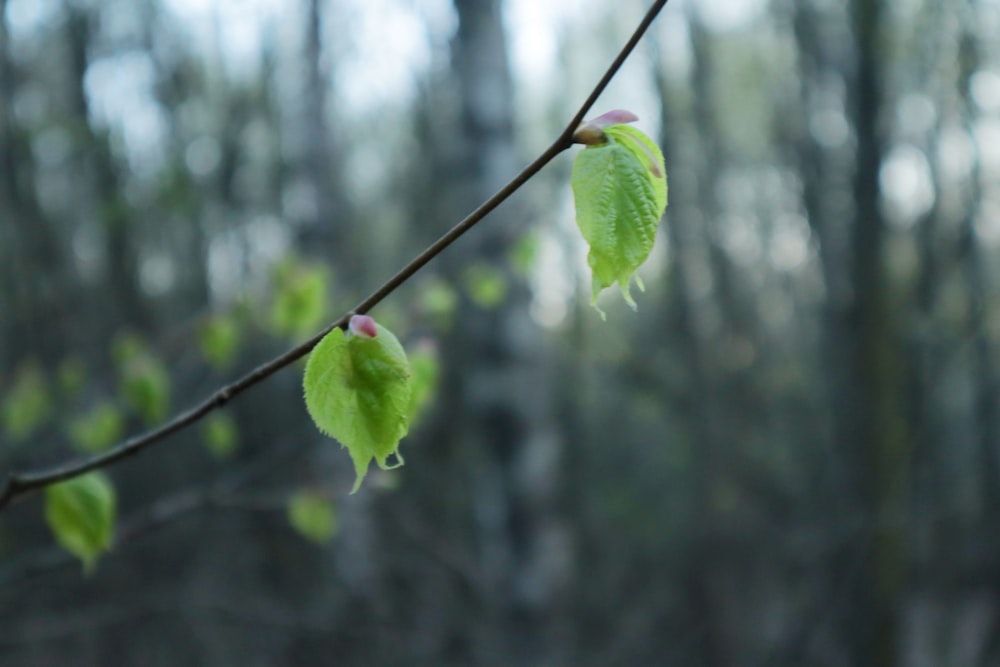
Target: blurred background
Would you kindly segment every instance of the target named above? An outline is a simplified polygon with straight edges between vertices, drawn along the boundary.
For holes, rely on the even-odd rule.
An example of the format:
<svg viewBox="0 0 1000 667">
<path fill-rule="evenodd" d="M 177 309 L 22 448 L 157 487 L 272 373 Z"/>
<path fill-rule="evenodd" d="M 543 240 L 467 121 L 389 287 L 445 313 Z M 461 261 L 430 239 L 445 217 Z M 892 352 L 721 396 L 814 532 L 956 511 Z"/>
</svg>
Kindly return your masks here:
<svg viewBox="0 0 1000 667">
<path fill-rule="evenodd" d="M 350 457 L 316 431 L 303 408 L 300 364 L 254 388 L 217 416 L 109 470 L 118 493 L 117 543 L 89 575 L 52 541 L 38 495 L 0 513 L 0 665 L 715 666 L 1000 666 L 1000 275 L 1000 4 L 995 0 L 719 0 L 672 0 L 591 114 L 630 108 L 665 153 L 671 200 L 633 312 L 609 289 L 606 323 L 589 304 L 589 273 L 573 219 L 568 154 L 561 156 L 496 212 L 372 313 L 400 335 L 429 394 L 403 449 L 406 467 L 372 474 L 355 496 Z M 549 145 L 637 25 L 646 3 L 583 0 L 0 0 L 0 472 L 40 467 L 99 450 L 157 423 L 310 335 L 351 307 Z"/>
</svg>

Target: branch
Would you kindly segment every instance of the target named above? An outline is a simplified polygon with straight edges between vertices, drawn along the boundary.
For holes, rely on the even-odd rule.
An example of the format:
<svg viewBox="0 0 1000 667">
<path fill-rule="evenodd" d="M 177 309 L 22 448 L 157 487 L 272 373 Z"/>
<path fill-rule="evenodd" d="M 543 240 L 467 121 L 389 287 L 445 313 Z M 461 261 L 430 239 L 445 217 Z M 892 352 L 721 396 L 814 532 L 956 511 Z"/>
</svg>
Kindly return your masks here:
<svg viewBox="0 0 1000 667">
<path fill-rule="evenodd" d="M 573 134 L 668 0 L 654 0 L 653 4 L 625 45 L 555 142 L 500 190 L 423 251 L 354 308 L 311 338 L 218 390 L 207 399 L 153 430 L 130 439 L 103 454 L 41 470 L 9 474 L 0 497 L 0 510 L 23 496 L 57 482 L 63 481 L 118 462 L 140 452 L 197 422 L 210 413 L 224 406 L 234 397 L 308 354 L 333 328 L 345 329 L 352 314 L 365 314 L 392 293 L 423 267 L 511 196 L 554 158 L 573 144 Z"/>
</svg>

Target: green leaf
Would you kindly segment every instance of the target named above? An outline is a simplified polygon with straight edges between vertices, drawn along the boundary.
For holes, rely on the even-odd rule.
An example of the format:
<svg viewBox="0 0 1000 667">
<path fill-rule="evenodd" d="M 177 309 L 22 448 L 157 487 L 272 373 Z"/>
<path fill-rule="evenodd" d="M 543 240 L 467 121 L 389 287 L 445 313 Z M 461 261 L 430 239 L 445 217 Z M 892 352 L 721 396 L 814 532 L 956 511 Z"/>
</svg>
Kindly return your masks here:
<svg viewBox="0 0 1000 667">
<path fill-rule="evenodd" d="M 436 350 L 433 345 L 421 345 L 409 358 L 412 374 L 412 387 L 408 412 L 409 423 L 413 425 L 429 404 L 434 395 L 439 375 L 439 362 Z"/>
<path fill-rule="evenodd" d="M 634 308 L 636 304 L 629 293 L 629 283 L 634 273 L 648 257 L 654 243 L 657 226 L 667 204 L 667 187 L 662 155 L 655 143 L 639 131 L 623 125 L 615 125 L 604 130 L 608 142 L 587 147 L 578 154 L 574 162 L 571 180 L 579 229 L 590 247 L 588 261 L 593 273 L 593 303 L 602 290 L 617 282 L 627 303 Z"/>
<path fill-rule="evenodd" d="M 122 391 L 126 402 L 146 423 L 151 424 L 161 421 L 168 415 L 170 401 L 170 380 L 168 372 L 162 362 L 150 355 L 140 354 L 130 359 L 125 365 L 122 381 Z"/>
<path fill-rule="evenodd" d="M 127 330 L 118 333 L 114 338 L 111 345 L 111 356 L 120 372 L 128 363 L 137 357 L 148 354 L 148 349 L 146 343 L 139 335 Z"/>
<path fill-rule="evenodd" d="M 81 559 L 85 573 L 91 573 L 98 556 L 110 549 L 113 539 L 116 505 L 114 488 L 105 474 L 97 471 L 56 484 L 47 487 L 45 491 L 45 512 L 46 520 L 57 542 L 69 552 Z"/>
<path fill-rule="evenodd" d="M 59 387 L 65 397 L 71 399 L 80 395 L 85 387 L 87 379 L 84 363 L 78 357 L 72 357 L 62 361 L 59 365 L 57 373 Z"/>
<path fill-rule="evenodd" d="M 605 129 L 606 136 L 628 149 L 645 167 L 652 183 L 660 218 L 667 207 L 667 189 L 666 172 L 664 158 L 658 145 L 649 137 L 639 130 L 627 125 L 617 125 Z"/>
<path fill-rule="evenodd" d="M 0 409 L 0 415 L 5 433 L 13 440 L 23 440 L 32 434 L 48 417 L 51 411 L 51 397 L 45 377 L 40 369 L 33 362 L 21 365 L 16 373 L 13 385 L 4 395 Z"/>
<path fill-rule="evenodd" d="M 305 266 L 292 268 L 284 267 L 278 271 L 276 278 L 277 290 L 271 309 L 271 326 L 277 334 L 297 337 L 307 335 L 319 327 L 326 318 L 327 280 L 326 272 L 322 269 Z"/>
<path fill-rule="evenodd" d="M 470 297 L 474 303 L 485 309 L 495 308 L 502 303 L 507 293 L 507 279 L 499 268 L 481 262 L 472 265 L 464 273 L 464 284 Z"/>
<path fill-rule="evenodd" d="M 287 509 L 289 524 L 303 537 L 318 544 L 326 544 L 336 535 L 339 525 L 335 510 L 331 501 L 319 494 L 311 491 L 300 491 L 290 498 Z"/>
<path fill-rule="evenodd" d="M 517 275 L 525 278 L 531 275 L 537 261 L 539 253 L 539 240 L 537 234 L 531 233 L 526 233 L 514 244 L 509 253 L 509 259 L 512 266 Z"/>
<path fill-rule="evenodd" d="M 170 377 L 165 365 L 157 358 L 143 339 L 132 332 L 123 332 L 116 336 L 112 344 L 112 355 L 117 369 L 123 402 L 147 423 L 151 424 L 163 420 L 169 411 L 170 403 Z"/>
<path fill-rule="evenodd" d="M 382 469 L 390 468 L 386 461 L 390 455 L 395 455 L 398 465 L 403 464 L 398 452 L 398 442 L 407 434 L 412 381 L 410 367 L 404 350 L 394 335 L 377 324 L 377 334 L 373 339 L 336 329 L 323 338 L 309 356 L 304 377 L 305 400 L 308 411 L 320 431 L 336 439 L 349 449 L 358 476 L 351 493 L 357 491 L 373 458 Z"/>
<path fill-rule="evenodd" d="M 121 438 L 123 430 L 123 421 L 121 413 L 117 406 L 110 402 L 103 402 L 89 411 L 74 418 L 68 426 L 68 434 L 75 448 L 85 453 L 95 454 L 108 449 Z"/>
<path fill-rule="evenodd" d="M 423 310 L 430 317 L 436 320 L 440 326 L 446 326 L 450 324 L 458 304 L 458 297 L 454 288 L 444 280 L 436 277 L 424 282 L 420 290 L 420 304 Z"/>
<path fill-rule="evenodd" d="M 199 332 L 199 343 L 202 354 L 208 363 L 219 369 L 225 369 L 231 364 L 238 350 L 240 338 L 240 331 L 232 317 L 214 316 L 204 323 Z"/>
<path fill-rule="evenodd" d="M 218 459 L 225 459 L 231 456 L 237 448 L 239 436 L 236 423 L 228 413 L 215 413 L 205 420 L 201 429 L 204 442 L 211 453 Z"/>
</svg>

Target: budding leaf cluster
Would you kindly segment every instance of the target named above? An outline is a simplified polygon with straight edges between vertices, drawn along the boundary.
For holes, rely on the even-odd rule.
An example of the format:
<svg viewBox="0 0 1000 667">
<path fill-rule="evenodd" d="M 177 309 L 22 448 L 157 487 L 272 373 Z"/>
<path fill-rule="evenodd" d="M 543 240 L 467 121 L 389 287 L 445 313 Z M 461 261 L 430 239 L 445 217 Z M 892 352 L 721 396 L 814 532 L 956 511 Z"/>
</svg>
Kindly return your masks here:
<svg viewBox="0 0 1000 667">
<path fill-rule="evenodd" d="M 398 453 L 399 442 L 408 433 L 412 386 L 412 373 L 403 347 L 392 333 L 366 316 L 353 316 L 349 332 L 336 328 L 323 338 L 309 355 L 304 378 L 305 399 L 308 412 L 321 432 L 334 438 L 347 448 L 354 463 L 357 477 L 352 493 L 360 487 L 372 460 L 384 470 L 400 465 L 402 460 Z M 397 462 L 390 466 L 386 460 L 394 455 Z"/>
<path fill-rule="evenodd" d="M 629 112 L 613 111 L 583 125 L 576 134 L 577 142 L 587 144 L 574 161 L 571 178 L 578 226 L 589 247 L 588 263 L 592 271 L 592 304 L 602 290 L 617 283 L 626 302 L 635 309 L 635 304 L 629 289 L 632 277 L 648 257 L 654 243 L 657 226 L 667 206 L 667 186 L 664 161 L 660 148 L 647 136 L 640 131 L 623 124 L 638 119 Z"/>
</svg>

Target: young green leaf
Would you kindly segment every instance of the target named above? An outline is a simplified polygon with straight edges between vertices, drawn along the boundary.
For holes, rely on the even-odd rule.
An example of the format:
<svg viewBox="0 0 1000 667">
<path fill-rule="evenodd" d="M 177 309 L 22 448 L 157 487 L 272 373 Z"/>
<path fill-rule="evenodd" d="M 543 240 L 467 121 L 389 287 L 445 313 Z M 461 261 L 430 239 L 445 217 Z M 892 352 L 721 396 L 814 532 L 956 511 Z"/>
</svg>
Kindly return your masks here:
<svg viewBox="0 0 1000 667">
<path fill-rule="evenodd" d="M 435 322 L 439 328 L 448 328 L 452 322 L 458 303 L 458 296 L 454 287 L 449 283 L 437 277 L 424 281 L 419 291 L 419 304 L 424 313 Z"/>
<path fill-rule="evenodd" d="M 617 282 L 627 303 L 635 309 L 635 303 L 630 294 L 629 284 L 634 273 L 648 257 L 653 245 L 657 226 L 667 204 L 667 187 L 663 157 L 655 143 L 640 131 L 618 124 L 607 127 L 597 124 L 592 129 L 589 145 L 576 156 L 571 179 L 579 228 L 589 246 L 588 261 L 593 273 L 593 303 L 601 291 Z"/>
<path fill-rule="evenodd" d="M 351 493 L 357 491 L 373 458 L 382 469 L 390 468 L 386 461 L 390 455 L 395 455 L 398 465 L 403 464 L 398 452 L 399 441 L 407 434 L 412 380 L 410 367 L 404 350 L 394 335 L 365 316 L 353 316 L 349 334 L 337 328 L 323 338 L 309 356 L 304 378 L 306 408 L 320 431 L 336 439 L 347 448 L 354 462 L 357 478 Z"/>
<path fill-rule="evenodd" d="M 271 309 L 271 325 L 277 334 L 297 337 L 305 335 L 317 328 L 326 317 L 327 303 L 327 274 L 323 269 L 305 265 L 292 268 L 282 266 L 276 276 L 276 293 Z"/>
<path fill-rule="evenodd" d="M 238 445 L 239 435 L 237 424 L 230 414 L 222 412 L 217 412 L 205 420 L 201 430 L 203 441 L 213 456 L 219 459 L 229 458 L 235 451 Z"/>
<path fill-rule="evenodd" d="M 83 362 L 77 357 L 72 357 L 62 361 L 57 370 L 58 385 L 64 397 L 70 399 L 75 398 L 81 394 L 85 387 L 87 382 L 86 368 Z"/>
<path fill-rule="evenodd" d="M 24 440 L 43 424 L 49 416 L 52 408 L 50 392 L 46 379 L 39 367 L 32 362 L 27 362 L 20 367 L 16 374 L 13 386 L 0 397 L 0 421 L 7 436 L 14 440 Z"/>
<path fill-rule="evenodd" d="M 199 345 L 203 356 L 210 364 L 219 369 L 225 369 L 231 364 L 239 348 L 240 331 L 233 317 L 218 315 L 206 321 L 202 326 L 199 333 Z"/>
<path fill-rule="evenodd" d="M 522 236 L 513 246 L 508 253 L 508 258 L 513 269 L 517 275 L 523 278 L 528 278 L 531 274 L 539 255 L 539 249 L 540 245 L 538 235 L 533 233 L 527 233 Z"/>
<path fill-rule="evenodd" d="M 665 165 L 662 153 L 658 145 L 649 137 L 642 132 L 632 127 L 624 125 L 616 125 L 606 129 L 605 134 L 628 149 L 647 169 L 652 182 L 657 204 L 661 217 L 667 205 L 667 187 Z"/>
<path fill-rule="evenodd" d="M 328 543 L 336 534 L 338 527 L 338 521 L 335 510 L 331 501 L 319 494 L 311 491 L 300 491 L 290 498 L 287 508 L 288 519 L 291 526 L 303 537 L 318 544 Z"/>
<path fill-rule="evenodd" d="M 148 424 L 159 422 L 165 418 L 170 406 L 170 393 L 171 387 L 170 376 L 166 366 L 154 353 L 142 338 L 132 332 L 124 332 L 117 335 L 112 343 L 111 353 L 117 370 L 123 402 Z"/>
<path fill-rule="evenodd" d="M 129 360 L 124 367 L 122 382 L 122 394 L 129 405 L 148 425 L 164 420 L 169 410 L 170 400 L 170 377 L 165 365 L 151 354 L 142 354 Z"/>
<path fill-rule="evenodd" d="M 71 420 L 68 427 L 68 433 L 73 444 L 79 451 L 92 454 L 101 452 L 109 448 L 121 437 L 124 427 L 123 418 L 119 409 L 113 402 L 103 402 L 87 412 L 76 417 Z"/>
<path fill-rule="evenodd" d="M 437 385 L 439 373 L 439 362 L 437 352 L 433 344 L 427 340 L 426 344 L 419 345 L 409 359 L 412 371 L 412 387 L 408 413 L 409 424 L 413 425 L 430 403 Z"/>
<path fill-rule="evenodd" d="M 69 552 L 81 559 L 86 574 L 92 572 L 98 556 L 111 548 L 116 514 L 116 501 L 114 489 L 106 475 L 98 470 L 45 488 L 45 512 L 46 520 L 57 542 Z"/>
<path fill-rule="evenodd" d="M 488 310 L 498 307 L 506 297 L 508 285 L 506 277 L 501 269 L 483 262 L 478 262 L 468 267 L 464 272 L 463 281 L 468 294 L 472 301 L 482 308 Z"/>
</svg>

